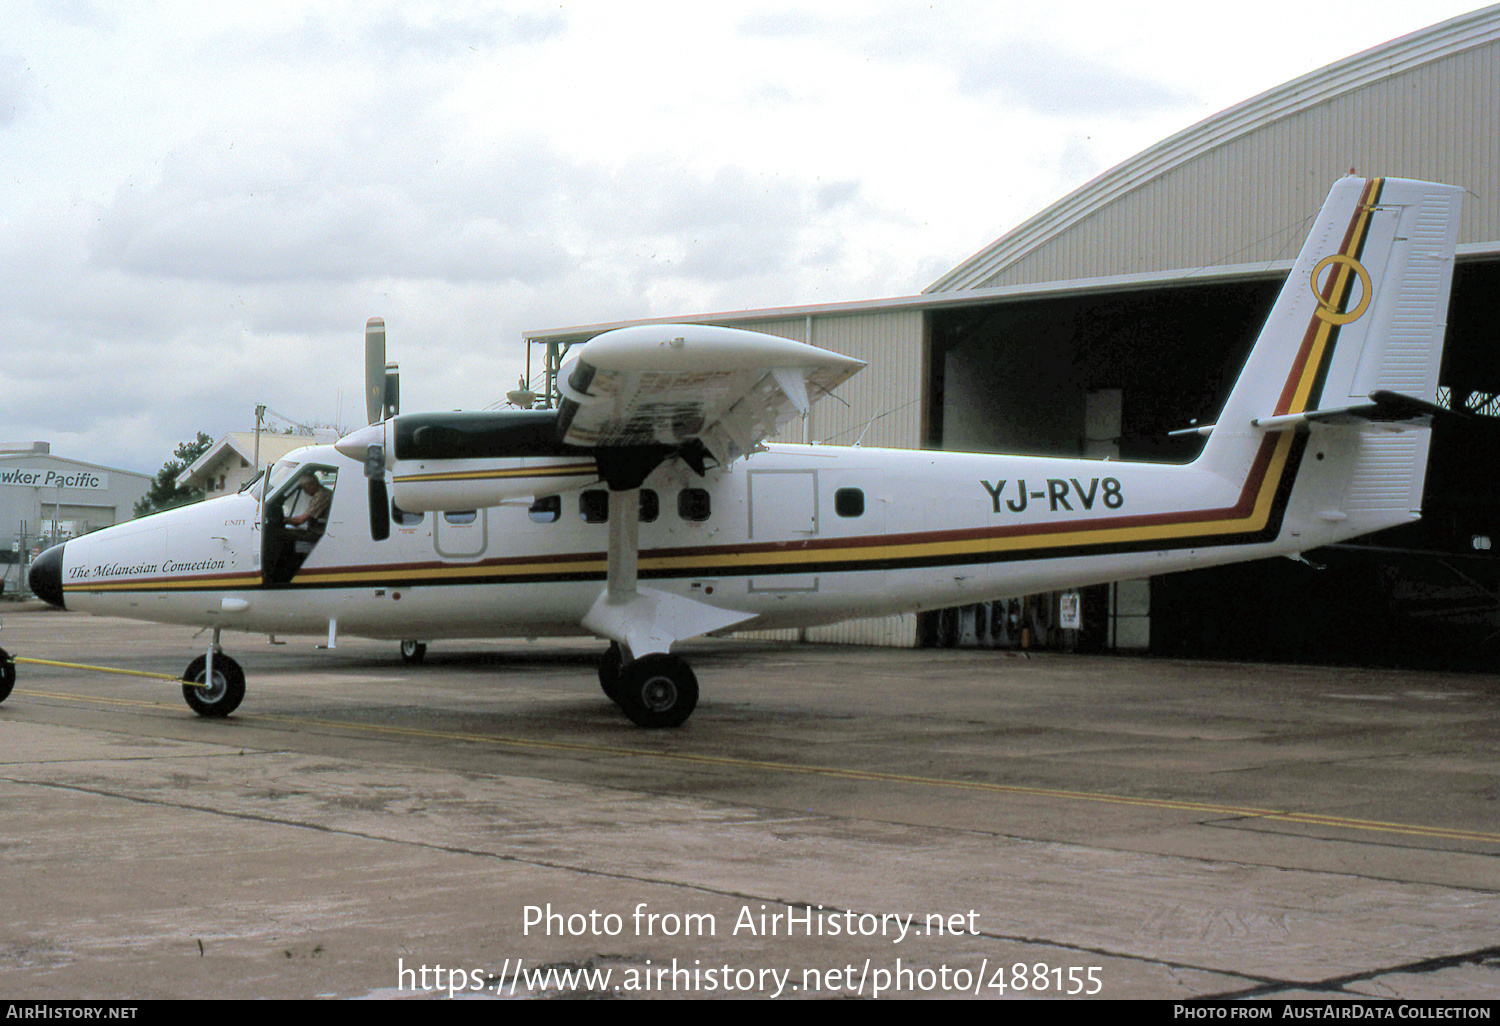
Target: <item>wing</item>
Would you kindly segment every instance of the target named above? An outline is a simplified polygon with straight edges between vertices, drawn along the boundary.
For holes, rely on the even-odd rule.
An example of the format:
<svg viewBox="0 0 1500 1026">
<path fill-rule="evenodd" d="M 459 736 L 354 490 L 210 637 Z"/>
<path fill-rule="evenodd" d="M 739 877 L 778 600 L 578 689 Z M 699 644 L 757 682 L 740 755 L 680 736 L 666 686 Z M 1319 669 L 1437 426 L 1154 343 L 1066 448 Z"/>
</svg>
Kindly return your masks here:
<svg viewBox="0 0 1500 1026">
<path fill-rule="evenodd" d="M 596 449 L 689 446 L 696 440 L 722 465 L 747 453 L 864 366 L 862 361 L 778 336 L 732 328 L 679 324 L 629 327 L 605 332 L 577 349 L 559 375 L 562 397 L 558 433 L 565 444 Z"/>
</svg>

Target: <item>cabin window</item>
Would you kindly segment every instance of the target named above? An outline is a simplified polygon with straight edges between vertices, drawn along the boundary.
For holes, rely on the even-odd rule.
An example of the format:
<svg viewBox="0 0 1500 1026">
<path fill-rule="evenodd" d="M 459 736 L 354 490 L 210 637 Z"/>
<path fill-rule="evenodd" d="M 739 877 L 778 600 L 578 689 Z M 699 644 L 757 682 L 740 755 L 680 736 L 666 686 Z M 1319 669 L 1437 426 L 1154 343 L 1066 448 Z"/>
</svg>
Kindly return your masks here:
<svg viewBox="0 0 1500 1026">
<path fill-rule="evenodd" d="M 446 522 L 450 524 L 459 525 L 465 525 L 474 523 L 477 518 L 477 511 L 473 510 L 459 511 L 445 512 L 443 515 Z"/>
<path fill-rule="evenodd" d="M 579 499 L 579 512 L 581 519 L 588 523 L 604 523 L 608 521 L 609 513 L 608 491 L 596 489 L 581 493 Z M 642 489 L 639 493 L 639 518 L 641 523 L 651 523 L 657 520 L 660 514 L 660 501 L 657 493 L 650 489 Z"/>
<path fill-rule="evenodd" d="M 536 500 L 528 510 L 528 515 L 532 522 L 540 524 L 552 523 L 557 521 L 561 514 L 561 497 L 557 495 L 550 495 Z"/>
<path fill-rule="evenodd" d="M 579 515 L 587 523 L 596 524 L 608 521 L 609 497 L 607 491 L 599 489 L 591 489 L 581 493 L 579 497 Z"/>
<path fill-rule="evenodd" d="M 710 518 L 711 512 L 710 492 L 701 488 L 688 488 L 681 491 L 678 498 L 678 514 L 682 520 L 692 522 L 703 522 Z"/>
<path fill-rule="evenodd" d="M 391 507 L 391 519 L 396 525 L 407 527 L 422 524 L 426 514 L 419 512 L 410 512 L 400 509 L 392 500 Z"/>
<path fill-rule="evenodd" d="M 838 516 L 846 518 L 861 517 L 865 510 L 865 497 L 861 488 L 840 488 L 835 491 L 834 500 L 835 511 Z"/>
</svg>

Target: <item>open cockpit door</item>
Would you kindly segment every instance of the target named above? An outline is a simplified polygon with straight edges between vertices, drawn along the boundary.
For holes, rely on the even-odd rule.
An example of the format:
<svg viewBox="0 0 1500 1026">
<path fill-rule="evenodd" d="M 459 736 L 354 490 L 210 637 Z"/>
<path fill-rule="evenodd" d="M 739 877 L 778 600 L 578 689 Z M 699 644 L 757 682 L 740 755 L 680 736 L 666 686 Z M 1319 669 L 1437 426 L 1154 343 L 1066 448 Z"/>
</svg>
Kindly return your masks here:
<svg viewBox="0 0 1500 1026">
<path fill-rule="evenodd" d="M 260 486 L 264 497 L 261 508 L 262 528 L 262 564 L 264 581 L 269 584 L 289 583 L 326 533 L 338 476 L 338 469 L 322 464 L 282 460 L 275 464 Z"/>
</svg>

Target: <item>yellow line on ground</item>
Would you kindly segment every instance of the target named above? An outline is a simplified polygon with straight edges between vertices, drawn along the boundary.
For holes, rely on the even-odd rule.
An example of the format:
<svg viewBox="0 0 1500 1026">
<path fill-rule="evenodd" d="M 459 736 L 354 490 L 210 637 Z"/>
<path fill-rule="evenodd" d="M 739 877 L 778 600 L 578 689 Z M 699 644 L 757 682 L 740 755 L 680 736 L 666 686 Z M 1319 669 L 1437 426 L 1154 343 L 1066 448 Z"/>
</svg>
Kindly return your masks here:
<svg viewBox="0 0 1500 1026">
<path fill-rule="evenodd" d="M 303 727 L 331 728 L 366 734 L 444 740 L 530 750 L 611 756 L 692 765 L 758 770 L 855 781 L 910 784 L 918 786 L 1190 812 L 1368 832 L 1400 834 L 1440 839 L 1500 844 L 1500 833 L 1464 830 L 1255 807 L 1158 798 L 1149 798 L 1061 789 L 958 780 L 886 772 L 680 752 L 652 751 L 633 747 L 535 739 L 273 715 L 241 717 L 246 727 L 264 723 Z M 160 708 L 162 703 L 17 689 L 17 695 L 133 707 Z M 149 677 L 166 675 L 121 671 Z M 44 663 L 65 666 L 73 664 Z"/>
<path fill-rule="evenodd" d="M 143 708 L 161 708 L 163 703 L 159 702 L 69 694 L 53 691 L 39 691 L 17 688 L 13 694 L 20 696 L 49 699 L 60 699 L 68 701 Z"/>
<path fill-rule="evenodd" d="M 732 768 L 751 769 L 860 781 L 898 783 L 1034 797 L 1041 797 L 1232 816 L 1362 831 L 1404 834 L 1445 839 L 1500 844 L 1500 833 L 1463 830 L 1281 810 L 1167 799 L 1145 798 L 1080 791 L 938 778 L 874 771 L 690 753 L 650 751 L 631 747 L 529 739 L 500 735 L 496 736 L 293 717 L 266 716 L 256 718 L 298 726 L 334 727 L 364 733 L 430 738 L 547 751 L 560 751 Z"/>
</svg>

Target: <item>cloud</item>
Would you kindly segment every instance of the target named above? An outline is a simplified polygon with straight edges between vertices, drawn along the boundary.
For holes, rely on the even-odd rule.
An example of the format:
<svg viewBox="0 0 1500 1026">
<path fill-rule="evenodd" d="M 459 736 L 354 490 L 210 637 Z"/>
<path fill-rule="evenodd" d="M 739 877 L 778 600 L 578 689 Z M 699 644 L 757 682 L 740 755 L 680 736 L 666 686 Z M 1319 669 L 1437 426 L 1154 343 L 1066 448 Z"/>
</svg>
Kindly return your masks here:
<svg viewBox="0 0 1500 1026">
<path fill-rule="evenodd" d="M 30 88 L 29 74 L 23 59 L 17 56 L 6 54 L 0 54 L 0 128 L 10 125 L 17 119 L 24 107 L 24 103 Z"/>
<path fill-rule="evenodd" d="M 95 0 L 39 0 L 37 5 L 39 10 L 50 17 L 67 24 L 98 29 L 113 29 L 119 26 L 118 14 L 109 5 Z"/>
<path fill-rule="evenodd" d="M 393 9 L 361 28 L 361 34 L 372 51 L 394 56 L 428 57 L 450 53 L 462 49 L 491 51 L 509 46 L 537 44 L 558 38 L 567 30 L 569 20 L 563 9 L 537 9 L 529 12 L 503 13 L 488 11 L 464 15 L 445 10 L 429 11 L 420 19 L 401 9 Z"/>
<path fill-rule="evenodd" d="M 451 284 L 517 282 L 534 288 L 566 276 L 574 266 L 606 263 L 617 268 L 628 292 L 639 294 L 639 282 L 656 275 L 713 279 L 728 287 L 736 278 L 788 271 L 799 259 L 801 234 L 821 219 L 837 216 L 859 194 L 856 180 L 829 182 L 756 172 L 732 166 L 702 171 L 669 154 L 646 155 L 615 166 L 559 154 L 534 141 L 511 145 L 456 167 L 400 156 L 421 150 L 409 140 L 388 140 L 393 160 L 363 161 L 346 141 L 326 137 L 316 145 L 256 149 L 246 154 L 204 141 L 163 161 L 160 182 L 119 188 L 90 231 L 90 265 L 129 276 L 234 285 L 428 279 Z"/>
<path fill-rule="evenodd" d="M 779 41 L 801 41 L 890 65 L 918 65 L 950 77 L 959 93 L 987 101 L 997 101 L 1044 116 L 1096 118 L 1103 116 L 1143 117 L 1162 110 L 1186 107 L 1198 98 L 1153 79 L 1118 68 L 1099 55 L 1043 37 L 1020 22 L 994 24 L 975 13 L 965 34 L 955 35 L 950 20 L 935 18 L 892 18 L 889 12 L 875 8 L 843 19 L 792 11 L 748 17 L 738 24 L 744 36 Z"/>
<path fill-rule="evenodd" d="M 986 54 L 966 52 L 954 66 L 959 90 L 975 95 L 990 96 L 1007 103 L 1016 104 L 1043 115 L 1086 118 L 1110 116 L 1143 117 L 1168 109 L 1185 108 L 1194 103 L 1197 98 L 1158 82 L 1116 69 L 1080 54 L 1042 42 L 1016 43 Z"/>
<path fill-rule="evenodd" d="M 275 147 L 224 147 L 206 139 L 164 161 L 159 182 L 122 187 L 102 214 L 92 237 L 93 264 L 134 275 L 244 283 L 365 280 L 373 278 L 428 278 L 454 282 L 469 280 L 538 280 L 560 272 L 568 257 L 535 214 L 549 187 L 517 159 L 457 173 L 431 163 L 412 137 L 394 137 L 379 149 L 358 145 L 359 140 L 329 136 L 314 143 L 286 141 Z"/>
</svg>

